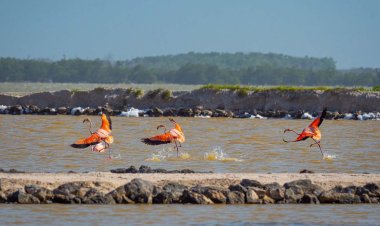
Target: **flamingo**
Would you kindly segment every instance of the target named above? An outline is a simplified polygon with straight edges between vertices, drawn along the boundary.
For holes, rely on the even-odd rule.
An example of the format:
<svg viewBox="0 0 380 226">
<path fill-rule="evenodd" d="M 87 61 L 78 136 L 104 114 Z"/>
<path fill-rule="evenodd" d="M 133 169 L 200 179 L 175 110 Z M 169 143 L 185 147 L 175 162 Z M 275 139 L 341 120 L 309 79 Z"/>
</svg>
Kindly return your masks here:
<svg viewBox="0 0 380 226">
<path fill-rule="evenodd" d="M 91 150 L 95 152 L 102 152 L 106 150 L 107 149 L 109 149 L 109 158 L 111 158 L 111 153 L 110 144 L 112 144 L 114 140 L 113 136 L 111 136 L 112 128 L 112 122 L 108 113 L 102 113 L 101 118 L 102 121 L 101 128 L 96 131 L 97 132 L 92 132 L 92 124 L 91 120 L 87 118 L 83 120 L 83 123 L 89 122 L 89 131 L 91 135 L 89 137 L 82 139 L 76 141 L 75 143 L 71 144 L 71 147 L 76 148 L 86 148 L 90 146 L 91 146 Z"/>
<path fill-rule="evenodd" d="M 289 141 L 288 141 L 283 138 L 283 141 L 287 143 L 290 142 L 297 142 L 305 140 L 310 137 L 315 143 L 313 143 L 309 146 L 311 147 L 314 145 L 318 145 L 319 148 L 323 158 L 324 154 L 321 147 L 320 142 L 322 136 L 319 127 L 325 118 L 327 109 L 325 107 L 320 117 L 318 117 L 306 128 L 299 134 L 293 130 L 289 129 L 285 129 L 284 132 L 285 133 L 290 131 L 295 133 L 299 136 L 295 139 L 297 140 Z"/>
<path fill-rule="evenodd" d="M 141 141 L 146 144 L 149 145 L 157 145 L 170 143 L 174 143 L 177 153 L 177 157 L 179 156 L 178 151 L 178 147 L 181 147 L 181 143 L 185 142 L 185 137 L 181 127 L 180 126 L 176 121 L 171 118 L 168 119 L 173 123 L 174 123 L 174 128 L 173 128 L 167 132 L 166 129 L 167 128 L 163 125 L 159 125 L 157 126 L 157 130 L 163 127 L 164 131 L 162 134 L 158 135 L 148 138 L 142 138 Z"/>
</svg>

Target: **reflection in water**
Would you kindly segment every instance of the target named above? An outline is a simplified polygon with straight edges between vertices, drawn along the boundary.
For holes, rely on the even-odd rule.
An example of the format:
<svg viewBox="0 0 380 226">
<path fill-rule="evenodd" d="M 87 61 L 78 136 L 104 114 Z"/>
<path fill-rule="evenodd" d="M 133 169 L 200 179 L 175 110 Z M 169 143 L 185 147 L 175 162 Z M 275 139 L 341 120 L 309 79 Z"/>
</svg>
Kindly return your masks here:
<svg viewBox="0 0 380 226">
<path fill-rule="evenodd" d="M 264 120 L 213 118 L 209 119 L 187 118 L 180 118 L 176 119 L 183 127 L 187 141 L 180 150 L 181 157 L 178 159 L 171 143 L 165 146 L 148 146 L 140 142 L 141 137 L 150 136 L 152 126 L 168 122 L 165 118 L 136 118 L 112 117 L 114 127 L 113 132 L 116 141 L 112 146 L 112 153 L 121 158 L 106 161 L 107 153 L 93 153 L 88 149 L 78 150 L 68 146 L 79 137 L 85 137 L 88 133 L 87 128 L 81 123 L 86 116 L 38 116 L 24 115 L 18 116 L 0 115 L 0 140 L 1 144 L 0 161 L 1 167 L 6 169 L 13 168 L 26 171 L 47 171 L 52 172 L 73 170 L 78 171 L 107 171 L 111 169 L 121 167 L 138 166 L 143 164 L 170 170 L 187 168 L 199 171 L 230 172 L 254 172 L 258 173 L 277 172 L 297 172 L 304 168 L 318 172 L 332 172 L 361 173 L 365 172 L 380 173 L 379 163 L 380 159 L 380 121 L 338 121 L 326 120 L 320 128 L 323 136 L 321 143 L 324 150 L 330 158 L 322 160 L 318 149 L 308 147 L 311 142 L 307 141 L 286 144 L 282 142 L 283 128 L 290 128 L 299 130 L 309 124 L 309 120 L 279 120 L 274 119 Z M 99 123 L 99 116 L 93 116 L 92 121 Z"/>
</svg>

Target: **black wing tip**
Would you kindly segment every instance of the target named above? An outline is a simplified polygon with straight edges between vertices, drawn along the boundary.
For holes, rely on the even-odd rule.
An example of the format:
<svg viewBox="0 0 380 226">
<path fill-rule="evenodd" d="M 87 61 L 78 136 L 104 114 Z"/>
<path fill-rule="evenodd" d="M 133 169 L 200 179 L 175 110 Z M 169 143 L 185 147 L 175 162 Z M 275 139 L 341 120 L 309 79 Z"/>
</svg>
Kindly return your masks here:
<svg viewBox="0 0 380 226">
<path fill-rule="evenodd" d="M 91 145 L 88 144 L 71 144 L 70 146 L 74 148 L 86 148 Z"/>
<path fill-rule="evenodd" d="M 149 138 L 142 138 L 141 141 L 142 142 L 148 145 L 158 145 L 163 144 L 170 143 L 170 141 L 166 141 L 152 140 Z"/>
<path fill-rule="evenodd" d="M 327 108 L 325 107 L 324 107 L 321 115 L 321 119 L 325 118 L 327 112 Z"/>
</svg>

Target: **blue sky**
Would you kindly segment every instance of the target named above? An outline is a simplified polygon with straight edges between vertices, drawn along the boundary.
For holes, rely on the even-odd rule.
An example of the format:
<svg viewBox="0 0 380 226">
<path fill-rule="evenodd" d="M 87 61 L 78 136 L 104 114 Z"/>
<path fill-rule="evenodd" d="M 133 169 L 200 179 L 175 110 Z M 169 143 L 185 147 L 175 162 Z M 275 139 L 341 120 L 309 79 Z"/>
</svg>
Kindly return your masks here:
<svg viewBox="0 0 380 226">
<path fill-rule="evenodd" d="M 64 55 L 68 58 L 127 60 L 136 57 L 151 56 L 184 53 L 192 51 L 197 52 L 248 52 L 279 53 L 297 56 L 331 57 L 336 60 L 338 68 L 366 67 L 380 67 L 380 1 L 376 0 L 231 0 L 63 0 L 0 0 L 0 57 L 37 58 L 62 59 Z"/>
</svg>

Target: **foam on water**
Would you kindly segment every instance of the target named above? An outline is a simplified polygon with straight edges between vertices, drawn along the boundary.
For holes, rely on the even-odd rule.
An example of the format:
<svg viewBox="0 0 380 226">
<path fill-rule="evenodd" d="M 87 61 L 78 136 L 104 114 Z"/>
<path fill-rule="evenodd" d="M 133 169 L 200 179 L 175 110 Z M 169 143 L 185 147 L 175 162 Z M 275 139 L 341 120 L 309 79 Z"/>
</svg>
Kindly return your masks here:
<svg viewBox="0 0 380 226">
<path fill-rule="evenodd" d="M 214 147 L 212 151 L 210 152 L 206 152 L 204 155 L 204 159 L 210 161 L 214 161 L 231 162 L 242 161 L 241 159 L 230 157 L 228 157 L 228 154 L 224 152 L 222 148 L 220 147 Z"/>
<path fill-rule="evenodd" d="M 180 150 L 178 158 L 176 151 L 171 148 L 165 148 L 155 153 L 152 153 L 150 157 L 144 160 L 146 161 L 153 162 L 170 161 L 186 160 L 191 158 L 191 156 L 189 153 L 183 152 L 181 152 Z"/>
<path fill-rule="evenodd" d="M 336 155 L 328 154 L 329 153 L 324 153 L 323 156 L 323 160 L 331 160 L 336 159 Z"/>
</svg>

